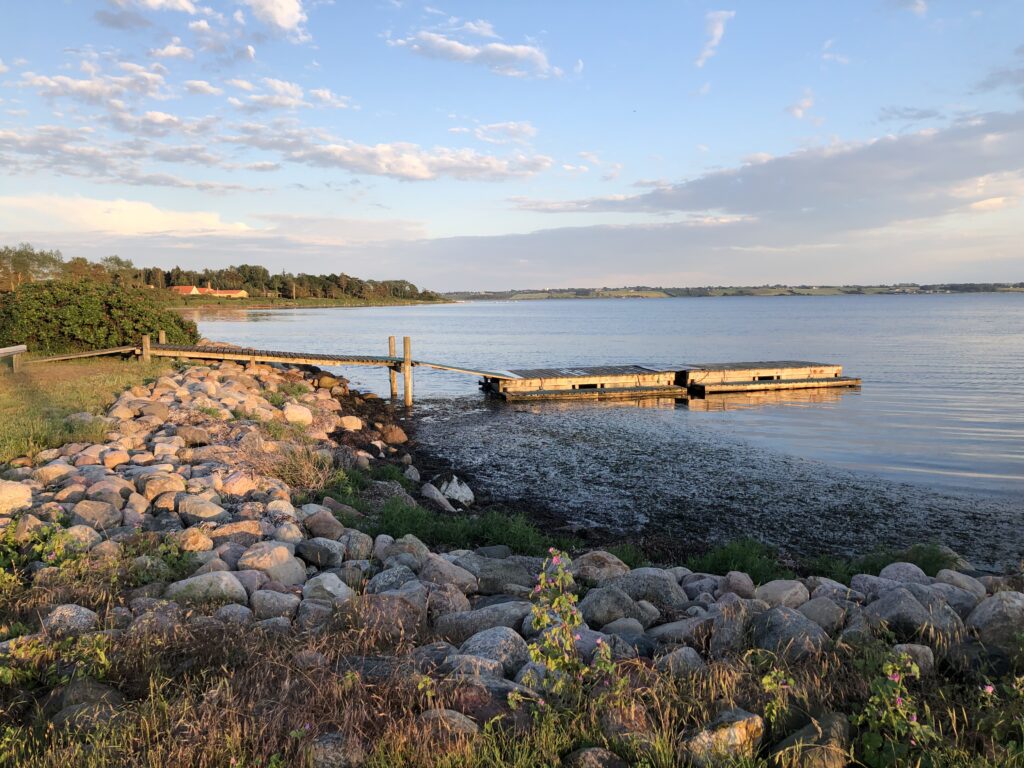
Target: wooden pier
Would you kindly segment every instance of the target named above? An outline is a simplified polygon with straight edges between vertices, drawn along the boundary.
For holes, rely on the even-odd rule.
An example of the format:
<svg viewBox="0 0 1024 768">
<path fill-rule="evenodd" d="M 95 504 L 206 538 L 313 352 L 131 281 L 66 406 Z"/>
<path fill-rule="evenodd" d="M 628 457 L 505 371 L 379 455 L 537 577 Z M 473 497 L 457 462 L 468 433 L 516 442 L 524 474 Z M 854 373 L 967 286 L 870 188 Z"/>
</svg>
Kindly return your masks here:
<svg viewBox="0 0 1024 768">
<path fill-rule="evenodd" d="M 839 365 L 801 361 L 761 361 L 715 364 L 694 364 L 668 369 L 637 365 L 515 370 L 508 372 L 512 376 L 484 377 L 481 386 L 486 392 L 510 401 L 553 399 L 615 399 L 649 397 L 704 397 L 711 394 L 847 387 L 860 386 L 861 379 L 843 376 Z"/>
<path fill-rule="evenodd" d="M 143 336 L 139 347 L 128 346 L 28 360 L 29 364 L 113 354 L 136 355 L 146 362 L 156 357 L 212 361 L 234 361 L 250 365 L 265 364 L 329 367 L 368 366 L 388 368 L 391 399 L 397 399 L 399 373 L 403 382 L 403 402 L 408 406 L 413 405 L 413 368 L 423 367 L 480 377 L 480 386 L 486 393 L 511 402 L 554 400 L 637 400 L 654 398 L 670 401 L 705 397 L 709 395 L 779 392 L 794 390 L 830 390 L 861 385 L 861 379 L 843 376 L 843 367 L 833 364 L 791 360 L 678 365 L 667 368 L 639 364 L 586 367 L 537 368 L 506 371 L 486 371 L 463 366 L 413 359 L 410 336 L 403 337 L 402 356 L 397 355 L 396 336 L 388 337 L 388 355 L 347 355 L 255 349 L 226 345 L 176 345 L 166 343 L 166 334 L 160 330 L 155 345 L 149 335 Z M 27 348 L 21 346 L 0 349 L 0 357 L 10 356 L 15 370 Z"/>
</svg>

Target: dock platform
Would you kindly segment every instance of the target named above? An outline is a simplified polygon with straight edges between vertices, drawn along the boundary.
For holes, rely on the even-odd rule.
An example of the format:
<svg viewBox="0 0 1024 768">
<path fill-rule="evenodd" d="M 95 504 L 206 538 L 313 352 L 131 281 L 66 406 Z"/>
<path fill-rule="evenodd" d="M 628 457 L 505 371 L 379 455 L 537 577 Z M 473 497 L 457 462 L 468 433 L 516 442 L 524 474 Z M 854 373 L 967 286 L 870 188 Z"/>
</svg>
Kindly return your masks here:
<svg viewBox="0 0 1024 768">
<path fill-rule="evenodd" d="M 506 376 L 484 376 L 480 385 L 484 391 L 508 401 L 516 402 L 537 400 L 596 399 L 621 399 L 651 397 L 704 397 L 712 394 L 848 387 L 860 386 L 861 379 L 842 376 L 842 365 L 804 361 L 759 361 L 755 362 L 689 364 L 668 369 L 642 365 L 524 369 L 506 372 Z"/>
</svg>

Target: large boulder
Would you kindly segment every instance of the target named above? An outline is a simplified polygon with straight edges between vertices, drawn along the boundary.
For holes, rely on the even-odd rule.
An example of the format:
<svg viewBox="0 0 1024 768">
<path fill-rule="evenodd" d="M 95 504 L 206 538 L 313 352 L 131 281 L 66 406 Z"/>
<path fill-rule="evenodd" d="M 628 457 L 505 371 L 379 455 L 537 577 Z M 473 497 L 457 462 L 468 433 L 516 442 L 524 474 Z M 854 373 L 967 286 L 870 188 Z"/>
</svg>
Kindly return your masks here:
<svg viewBox="0 0 1024 768">
<path fill-rule="evenodd" d="M 900 641 L 910 641 L 920 637 L 930 638 L 937 634 L 952 640 L 963 627 L 963 623 L 954 611 L 939 598 L 932 595 L 925 588 L 910 582 L 907 587 L 900 587 L 886 591 L 882 596 L 864 608 L 864 615 L 872 625 L 885 624 Z M 917 586 L 920 592 L 915 595 L 911 588 Z M 926 606 L 918 598 L 930 603 Z"/>
<path fill-rule="evenodd" d="M 301 562 L 293 556 L 291 550 L 285 545 L 279 542 L 267 541 L 257 543 L 250 547 L 239 559 L 237 566 L 238 570 L 246 570 L 250 569 L 263 571 L 273 580 L 287 586 L 305 583 L 306 575 L 305 568 Z"/>
<path fill-rule="evenodd" d="M 474 635 L 484 630 L 499 626 L 517 628 L 532 611 L 532 604 L 524 601 L 509 601 L 469 611 L 446 614 L 439 617 L 435 624 L 435 630 L 440 637 L 454 644 L 461 644 Z"/>
<path fill-rule="evenodd" d="M 425 582 L 436 584 L 452 584 L 465 594 L 470 594 L 476 591 L 478 584 L 478 580 L 472 573 L 436 554 L 429 554 L 421 566 L 418 578 Z"/>
<path fill-rule="evenodd" d="M 797 661 L 820 652 L 828 641 L 828 635 L 822 628 L 798 611 L 784 606 L 779 606 L 754 616 L 750 623 L 752 640 L 755 647 L 778 653 L 790 661 Z"/>
<path fill-rule="evenodd" d="M 19 482 L 13 482 L 2 480 L 0 484 L 0 516 L 6 516 L 30 508 L 32 504 L 32 491 L 30 486 Z"/>
<path fill-rule="evenodd" d="M 653 605 L 664 615 L 670 618 L 683 614 L 691 605 L 690 599 L 671 573 L 662 569 L 645 567 L 635 569 L 623 575 L 611 578 L 601 584 L 606 587 L 616 587 L 624 592 L 635 601 L 645 600 Z"/>
<path fill-rule="evenodd" d="M 802 582 L 795 580 L 773 580 L 756 588 L 754 597 L 767 603 L 772 607 L 782 606 L 796 609 L 811 598 L 806 586 Z"/>
<path fill-rule="evenodd" d="M 920 567 L 915 564 L 907 562 L 895 562 L 884 567 L 879 574 L 879 578 L 888 579 L 906 584 L 910 583 L 926 585 L 932 581 Z"/>
<path fill-rule="evenodd" d="M 624 618 L 631 618 L 639 621 L 643 619 L 643 613 L 632 598 L 620 589 L 616 587 L 598 587 L 589 591 L 580 602 L 578 607 L 585 621 L 593 628 L 598 629 L 614 621 Z"/>
<path fill-rule="evenodd" d="M 257 590 L 250 599 L 250 605 L 256 620 L 263 620 L 272 618 L 283 617 L 291 620 L 295 615 L 301 601 L 296 595 L 268 590 Z"/>
<path fill-rule="evenodd" d="M 529 659 L 529 649 L 524 639 L 513 629 L 503 626 L 497 626 L 477 633 L 466 640 L 459 649 L 460 654 L 476 656 L 501 663 L 505 677 L 513 677 Z"/>
<path fill-rule="evenodd" d="M 980 601 L 985 599 L 987 594 L 986 588 L 978 579 L 951 569 L 942 569 L 936 575 L 936 582 L 953 586 L 966 591 L 970 593 Z"/>
<path fill-rule="evenodd" d="M 225 523 L 230 520 L 231 516 L 227 510 L 207 499 L 193 495 L 185 495 L 177 500 L 177 510 L 183 521 L 188 525 L 197 525 L 201 523 Z"/>
<path fill-rule="evenodd" d="M 83 500 L 73 506 L 71 521 L 71 525 L 86 525 L 98 531 L 102 531 L 120 526 L 123 520 L 123 515 L 121 511 L 111 504 L 101 501 Z"/>
<path fill-rule="evenodd" d="M 576 581 L 588 586 L 600 584 L 614 577 L 625 575 L 631 569 L 622 560 L 610 553 L 600 550 L 596 550 L 582 554 L 573 560 L 570 566 L 570 572 Z"/>
<path fill-rule="evenodd" d="M 683 752 L 688 756 L 691 763 L 698 768 L 711 768 L 744 760 L 752 760 L 757 750 L 764 732 L 764 723 L 761 717 L 738 708 L 724 711 L 705 729 L 683 741 Z"/>
<path fill-rule="evenodd" d="M 296 554 L 308 563 L 323 569 L 340 566 L 345 556 L 345 546 L 336 540 L 320 537 L 298 541 L 296 548 Z"/>
<path fill-rule="evenodd" d="M 305 406 L 294 403 L 286 403 L 282 410 L 284 418 L 289 423 L 307 426 L 313 424 L 313 414 L 311 410 Z"/>
<path fill-rule="evenodd" d="M 333 601 L 346 601 L 355 598 L 355 592 L 334 573 L 327 572 L 319 574 L 309 579 L 303 587 L 303 599 L 311 599 Z"/>
<path fill-rule="evenodd" d="M 165 594 L 165 598 L 187 605 L 207 605 L 233 603 L 244 605 L 248 604 L 248 595 L 243 585 L 234 574 L 228 571 L 213 571 L 169 584 Z"/>
<path fill-rule="evenodd" d="M 776 768 L 845 768 L 850 762 L 850 730 L 848 718 L 843 713 L 828 713 L 797 731 L 776 745 L 771 751 L 772 763 Z"/>
<path fill-rule="evenodd" d="M 366 594 L 346 604 L 351 620 L 358 626 L 363 628 L 371 640 L 390 645 L 394 645 L 403 642 L 414 642 L 426 629 L 426 610 L 414 601 L 397 594 Z"/>
<path fill-rule="evenodd" d="M 64 604 L 54 608 L 41 620 L 41 627 L 45 633 L 57 639 L 89 632 L 98 628 L 100 620 L 98 614 L 88 608 L 75 604 Z"/>
<path fill-rule="evenodd" d="M 1020 652 L 1021 647 L 1020 638 L 1024 630 L 1024 593 L 1004 591 L 991 596 L 981 602 L 970 614 L 967 621 L 967 627 L 976 633 L 983 645 L 995 647 L 1011 656 Z"/>
</svg>

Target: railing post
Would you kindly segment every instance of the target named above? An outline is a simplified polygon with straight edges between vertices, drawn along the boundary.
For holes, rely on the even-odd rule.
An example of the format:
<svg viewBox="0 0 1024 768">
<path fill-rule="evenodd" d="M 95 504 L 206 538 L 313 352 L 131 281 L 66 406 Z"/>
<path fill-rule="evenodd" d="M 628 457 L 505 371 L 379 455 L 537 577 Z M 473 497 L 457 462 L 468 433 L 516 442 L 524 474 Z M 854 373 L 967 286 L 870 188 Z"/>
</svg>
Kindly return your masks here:
<svg viewBox="0 0 1024 768">
<path fill-rule="evenodd" d="M 166 332 L 163 330 L 158 330 L 158 343 L 161 345 L 165 345 L 167 342 Z"/>
<path fill-rule="evenodd" d="M 21 353 L 17 353 L 12 356 L 11 360 L 12 372 L 15 373 L 19 372 L 21 365 Z"/>
<path fill-rule="evenodd" d="M 395 363 L 392 363 L 389 368 L 390 396 L 392 400 L 397 400 L 398 394 L 397 367 Z M 389 357 L 393 358 L 397 355 L 396 348 L 396 336 L 390 336 L 388 342 L 388 353 Z"/>
<path fill-rule="evenodd" d="M 150 336 L 147 334 L 142 336 L 141 355 L 142 362 L 147 363 L 151 362 L 151 343 Z"/>
<path fill-rule="evenodd" d="M 412 368 L 411 345 L 411 339 L 408 335 L 403 338 L 404 351 L 403 360 L 404 390 L 404 404 L 408 407 L 413 405 L 413 379 Z"/>
</svg>

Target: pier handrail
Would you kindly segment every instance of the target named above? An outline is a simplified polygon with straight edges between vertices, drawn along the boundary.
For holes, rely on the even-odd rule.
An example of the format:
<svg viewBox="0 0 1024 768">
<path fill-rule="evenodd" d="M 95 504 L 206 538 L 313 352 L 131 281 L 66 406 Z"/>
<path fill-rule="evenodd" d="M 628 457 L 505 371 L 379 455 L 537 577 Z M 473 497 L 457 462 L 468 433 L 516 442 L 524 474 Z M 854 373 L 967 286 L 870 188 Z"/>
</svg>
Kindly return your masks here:
<svg viewBox="0 0 1024 768">
<path fill-rule="evenodd" d="M 20 371 L 21 357 L 28 351 L 26 345 L 22 344 L 0 348 L 0 358 L 11 358 L 11 370 L 15 372 Z"/>
</svg>

